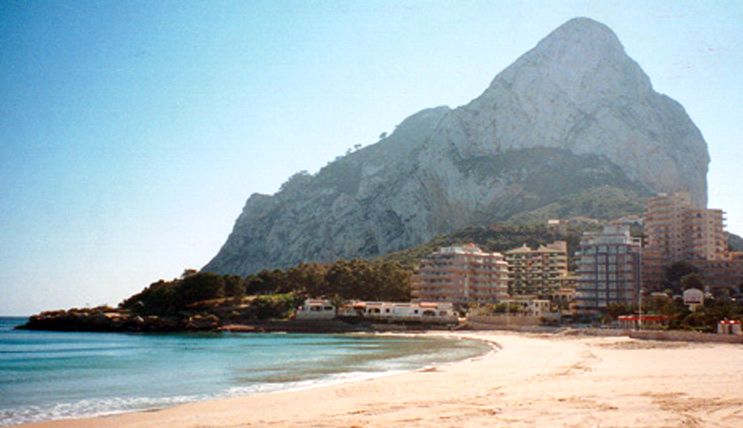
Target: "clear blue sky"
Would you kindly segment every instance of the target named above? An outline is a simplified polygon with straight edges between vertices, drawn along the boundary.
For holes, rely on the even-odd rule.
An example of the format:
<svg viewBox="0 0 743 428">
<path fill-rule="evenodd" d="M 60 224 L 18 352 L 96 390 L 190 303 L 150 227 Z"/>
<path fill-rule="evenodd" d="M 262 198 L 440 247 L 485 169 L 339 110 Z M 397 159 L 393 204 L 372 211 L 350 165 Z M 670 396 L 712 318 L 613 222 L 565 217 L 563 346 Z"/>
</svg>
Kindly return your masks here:
<svg viewBox="0 0 743 428">
<path fill-rule="evenodd" d="M 650 77 L 656 90 L 681 102 L 707 140 L 712 159 L 709 176 L 710 206 L 727 210 L 729 230 L 743 234 L 742 157 L 743 127 L 743 2 L 615 1 L 326 1 L 207 1 L 5 1 L 0 3 L 0 314 L 29 314 L 38 310 L 108 303 L 113 305 L 157 279 L 176 277 L 185 267 L 202 267 L 222 245 L 247 197 L 254 192 L 273 193 L 290 174 L 303 169 L 313 172 L 355 144 L 368 145 L 416 110 L 439 105 L 461 106 L 482 92 L 494 76 L 556 27 L 574 16 L 588 16 L 609 25 Z"/>
</svg>

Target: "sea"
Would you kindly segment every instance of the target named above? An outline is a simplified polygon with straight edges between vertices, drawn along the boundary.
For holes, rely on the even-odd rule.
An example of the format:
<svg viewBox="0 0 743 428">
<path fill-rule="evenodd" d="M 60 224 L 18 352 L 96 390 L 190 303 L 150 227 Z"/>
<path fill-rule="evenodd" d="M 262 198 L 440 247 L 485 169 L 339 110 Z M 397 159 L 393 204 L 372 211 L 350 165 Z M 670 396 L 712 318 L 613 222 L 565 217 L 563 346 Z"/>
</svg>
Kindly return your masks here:
<svg viewBox="0 0 743 428">
<path fill-rule="evenodd" d="M 196 333 L 106 333 L 30 331 L 13 329 L 25 322 L 26 318 L 0 316 L 0 426 L 56 419 L 86 417 L 156 409 L 195 401 L 314 387 L 360 379 L 383 376 L 474 357 L 492 350 L 487 344 L 476 340 L 409 335 L 402 336 L 362 334 Z"/>
</svg>

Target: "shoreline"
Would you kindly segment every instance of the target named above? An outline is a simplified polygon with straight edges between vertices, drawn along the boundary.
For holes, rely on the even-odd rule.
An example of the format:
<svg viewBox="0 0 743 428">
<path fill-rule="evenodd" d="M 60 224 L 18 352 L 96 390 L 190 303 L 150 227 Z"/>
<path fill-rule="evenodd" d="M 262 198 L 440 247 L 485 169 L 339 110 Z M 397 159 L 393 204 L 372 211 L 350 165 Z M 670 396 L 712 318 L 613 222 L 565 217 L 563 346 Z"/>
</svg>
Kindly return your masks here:
<svg viewBox="0 0 743 428">
<path fill-rule="evenodd" d="M 126 413 L 93 418 L 57 420 L 19 426 L 30 427 L 89 427 L 112 426 L 138 427 L 181 426 L 185 427 L 274 426 L 380 426 L 384 425 L 455 426 L 517 425 L 526 426 L 614 426 L 743 425 L 743 401 L 738 392 L 742 381 L 743 354 L 737 345 L 659 342 L 619 337 L 587 337 L 499 332 L 461 332 L 431 332 L 423 334 L 483 340 L 501 349 L 456 362 L 433 364 L 426 368 L 392 375 L 297 390 L 267 393 L 190 403 L 153 411 Z"/>
<path fill-rule="evenodd" d="M 359 382 L 423 370 L 427 370 L 434 366 L 453 364 L 482 356 L 493 351 L 493 346 L 466 345 L 473 350 L 467 355 L 456 355 L 462 353 L 456 350 L 458 340 L 466 339 L 457 335 L 443 334 L 429 334 L 424 330 L 393 330 L 381 331 L 357 330 L 345 332 L 297 333 L 323 336 L 328 335 L 338 335 L 361 338 L 370 338 L 376 336 L 384 340 L 393 338 L 444 339 L 451 342 L 447 351 L 435 351 L 432 356 L 421 361 L 400 364 L 395 358 L 380 361 L 388 361 L 376 369 L 368 369 L 347 367 L 351 370 L 329 373 L 318 377 L 274 383 L 259 383 L 248 385 L 235 385 L 221 391 L 207 394 L 199 393 L 188 395 L 174 395 L 165 397 L 151 396 L 144 391 L 142 396 L 125 398 L 124 401 L 140 402 L 133 408 L 103 408 L 93 411 L 89 408 L 76 414 L 66 411 L 60 413 L 50 408 L 46 418 L 16 422 L 6 425 L 12 418 L 6 420 L 0 419 L 0 426 L 31 426 L 50 423 L 92 419 L 96 420 L 129 414 L 143 413 L 148 414 L 183 405 L 245 397 L 263 394 L 267 395 L 309 390 L 334 386 L 354 382 Z M 216 333 L 241 336 L 288 333 L 284 331 L 238 331 L 226 329 Z M 68 403 L 73 405 L 90 401 L 94 403 L 97 399 Z M 420 354 L 415 353 L 402 356 L 403 360 Z"/>
</svg>

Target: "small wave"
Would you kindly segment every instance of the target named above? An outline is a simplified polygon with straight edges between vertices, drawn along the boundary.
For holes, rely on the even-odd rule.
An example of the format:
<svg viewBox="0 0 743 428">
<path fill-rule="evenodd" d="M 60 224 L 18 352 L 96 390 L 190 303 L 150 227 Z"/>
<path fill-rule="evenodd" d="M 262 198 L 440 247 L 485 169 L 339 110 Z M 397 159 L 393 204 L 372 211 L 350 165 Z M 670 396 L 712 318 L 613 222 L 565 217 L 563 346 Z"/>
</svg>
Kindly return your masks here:
<svg viewBox="0 0 743 428">
<path fill-rule="evenodd" d="M 405 372 L 407 370 L 390 370 L 386 371 L 358 371 L 333 374 L 322 378 L 282 383 L 264 383 L 242 387 L 232 387 L 227 391 L 226 396 L 232 397 L 237 396 L 243 396 L 261 393 L 272 393 L 303 390 L 349 382 L 388 376 Z"/>
<path fill-rule="evenodd" d="M 263 383 L 246 386 L 232 387 L 221 393 L 209 395 L 186 395 L 167 397 L 143 397 L 121 398 L 87 399 L 74 402 L 62 403 L 46 406 L 26 406 L 22 408 L 0 410 L 0 426 L 7 426 L 51 420 L 104 416 L 128 412 L 152 410 L 199 401 L 250 395 L 262 393 L 275 393 L 279 392 L 309 389 L 324 386 L 391 375 L 402 372 L 400 369 L 386 372 L 359 372 L 339 373 L 319 379 L 280 383 Z"/>
<path fill-rule="evenodd" d="M 61 403 L 45 406 L 34 405 L 16 409 L 8 409 L 0 410 L 0 426 L 6 426 L 57 419 L 66 419 L 84 417 L 94 417 L 134 411 L 142 411 L 156 409 L 211 398 L 206 396 L 190 395 L 192 396 L 152 397 L 114 398 L 96 399 L 87 399 L 74 402 Z"/>
</svg>

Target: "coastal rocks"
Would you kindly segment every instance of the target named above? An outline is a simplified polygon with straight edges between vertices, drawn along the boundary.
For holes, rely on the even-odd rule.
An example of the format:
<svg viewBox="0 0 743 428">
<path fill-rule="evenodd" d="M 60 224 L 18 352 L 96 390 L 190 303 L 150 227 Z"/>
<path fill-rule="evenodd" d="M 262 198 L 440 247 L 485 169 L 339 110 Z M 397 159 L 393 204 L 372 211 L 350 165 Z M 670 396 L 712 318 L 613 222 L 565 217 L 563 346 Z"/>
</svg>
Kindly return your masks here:
<svg viewBox="0 0 743 428">
<path fill-rule="evenodd" d="M 217 316 L 212 314 L 206 315 L 197 314 L 193 316 L 188 317 L 184 322 L 184 329 L 190 331 L 210 331 L 218 329 L 220 325 L 220 320 Z"/>
<path fill-rule="evenodd" d="M 62 331 L 86 331 L 109 332 L 168 332 L 181 330 L 181 322 L 175 317 L 145 316 L 134 315 L 126 311 L 110 308 L 94 308 L 92 309 L 76 309 L 53 311 L 47 311 L 30 317 L 27 323 L 19 327 L 20 329 Z"/>
<path fill-rule="evenodd" d="M 690 191 L 697 206 L 706 205 L 706 175 L 709 158 L 705 141 L 680 104 L 654 91 L 648 77 L 625 52 L 615 34 L 606 26 L 584 17 L 566 22 L 493 79 L 486 91 L 467 105 L 452 109 L 441 107 L 424 110 L 404 120 L 390 136 L 328 164 L 316 174 L 299 173 L 290 178 L 275 195 L 251 195 L 222 249 L 202 270 L 216 273 L 246 275 L 267 268 L 285 268 L 303 261 L 327 262 L 341 258 L 372 257 L 413 246 L 462 227 L 509 220 L 542 221 L 550 217 L 584 216 L 601 218 L 641 212 L 643 197 L 656 192 Z"/>
</svg>

